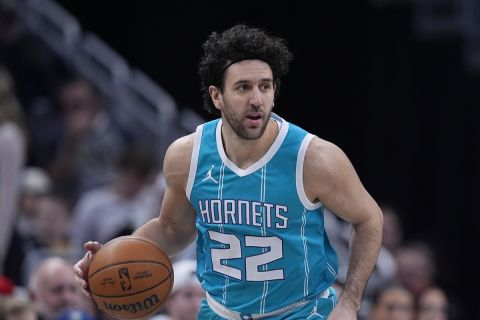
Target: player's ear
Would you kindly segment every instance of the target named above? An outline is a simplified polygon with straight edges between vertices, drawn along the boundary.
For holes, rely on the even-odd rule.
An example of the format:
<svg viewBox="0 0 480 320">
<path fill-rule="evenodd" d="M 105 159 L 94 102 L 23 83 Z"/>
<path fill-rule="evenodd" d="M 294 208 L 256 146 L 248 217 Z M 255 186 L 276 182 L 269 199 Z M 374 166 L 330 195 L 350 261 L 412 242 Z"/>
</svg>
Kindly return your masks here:
<svg viewBox="0 0 480 320">
<path fill-rule="evenodd" d="M 223 106 L 223 98 L 221 90 L 217 87 L 212 85 L 210 86 L 209 87 L 209 93 L 213 103 L 217 109 L 221 110 Z"/>
</svg>

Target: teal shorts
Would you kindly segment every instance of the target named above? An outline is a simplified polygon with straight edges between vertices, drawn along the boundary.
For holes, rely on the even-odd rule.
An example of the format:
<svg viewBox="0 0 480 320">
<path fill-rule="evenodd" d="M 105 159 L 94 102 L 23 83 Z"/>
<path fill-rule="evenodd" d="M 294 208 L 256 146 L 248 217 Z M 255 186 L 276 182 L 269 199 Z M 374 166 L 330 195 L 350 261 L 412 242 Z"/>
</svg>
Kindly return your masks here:
<svg viewBox="0 0 480 320">
<path fill-rule="evenodd" d="M 337 301 L 336 291 L 330 287 L 328 297 L 324 298 L 319 298 L 310 302 L 303 306 L 298 308 L 281 314 L 277 316 L 266 318 L 264 319 L 273 320 L 295 320 L 326 319 L 335 306 Z M 202 302 L 198 317 L 201 320 L 226 320 L 218 315 L 208 306 L 206 299 L 205 298 Z"/>
</svg>

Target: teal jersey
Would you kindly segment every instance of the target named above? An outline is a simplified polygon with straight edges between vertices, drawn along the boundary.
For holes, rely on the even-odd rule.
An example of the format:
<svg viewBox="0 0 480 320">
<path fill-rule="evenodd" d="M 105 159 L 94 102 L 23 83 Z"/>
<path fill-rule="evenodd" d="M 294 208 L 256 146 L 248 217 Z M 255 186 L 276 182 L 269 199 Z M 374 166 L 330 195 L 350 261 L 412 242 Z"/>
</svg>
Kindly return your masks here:
<svg viewBox="0 0 480 320">
<path fill-rule="evenodd" d="M 279 124 L 279 133 L 271 147 L 259 161 L 245 169 L 239 168 L 227 157 L 223 148 L 221 133 L 222 120 L 218 119 L 199 126 L 194 134 L 194 144 L 186 193 L 196 212 L 196 224 L 198 229 L 197 248 L 197 275 L 202 285 L 211 297 L 228 309 L 240 312 L 256 314 L 269 312 L 302 300 L 310 299 L 320 294 L 336 280 L 338 265 L 337 258 L 324 229 L 323 204 L 310 202 L 305 193 L 303 183 L 303 165 L 306 149 L 314 136 L 299 127 L 289 123 L 276 115 L 271 116 Z"/>
</svg>

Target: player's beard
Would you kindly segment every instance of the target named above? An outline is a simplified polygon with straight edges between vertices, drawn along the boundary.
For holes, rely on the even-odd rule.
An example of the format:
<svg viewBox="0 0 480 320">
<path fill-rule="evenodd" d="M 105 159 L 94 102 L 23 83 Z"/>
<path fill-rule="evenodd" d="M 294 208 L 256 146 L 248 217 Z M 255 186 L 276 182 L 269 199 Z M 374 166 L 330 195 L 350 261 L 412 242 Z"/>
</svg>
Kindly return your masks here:
<svg viewBox="0 0 480 320">
<path fill-rule="evenodd" d="M 238 114 L 234 112 L 230 111 L 232 109 L 228 108 L 223 108 L 223 117 L 228 123 L 235 133 L 241 138 L 247 140 L 254 140 L 258 139 L 262 136 L 265 131 L 269 121 L 271 114 L 271 109 L 266 112 L 265 111 L 261 112 L 262 123 L 260 127 L 256 128 L 250 128 L 246 126 L 245 122 L 246 116 L 242 114 Z"/>
</svg>

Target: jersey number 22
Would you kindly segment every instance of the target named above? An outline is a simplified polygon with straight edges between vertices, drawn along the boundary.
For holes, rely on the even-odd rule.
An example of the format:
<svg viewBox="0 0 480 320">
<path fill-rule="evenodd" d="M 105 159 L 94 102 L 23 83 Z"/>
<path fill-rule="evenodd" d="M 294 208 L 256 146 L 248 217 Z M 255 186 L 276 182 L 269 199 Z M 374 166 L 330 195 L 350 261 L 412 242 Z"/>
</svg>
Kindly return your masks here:
<svg viewBox="0 0 480 320">
<path fill-rule="evenodd" d="M 248 247 L 256 247 L 267 248 L 271 249 L 261 254 L 249 256 L 245 258 L 245 269 L 246 281 L 260 281 L 279 280 L 284 279 L 284 273 L 282 269 L 264 270 L 260 271 L 260 267 L 283 257 L 283 247 L 282 240 L 276 236 L 268 237 L 245 236 L 245 245 Z M 213 269 L 215 271 L 242 281 L 242 274 L 241 270 L 221 263 L 222 260 L 235 259 L 242 258 L 242 250 L 240 240 L 236 235 L 222 233 L 209 230 L 210 239 L 225 244 L 229 248 L 217 248 L 211 249 L 211 254 Z"/>
</svg>

